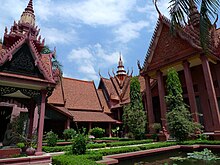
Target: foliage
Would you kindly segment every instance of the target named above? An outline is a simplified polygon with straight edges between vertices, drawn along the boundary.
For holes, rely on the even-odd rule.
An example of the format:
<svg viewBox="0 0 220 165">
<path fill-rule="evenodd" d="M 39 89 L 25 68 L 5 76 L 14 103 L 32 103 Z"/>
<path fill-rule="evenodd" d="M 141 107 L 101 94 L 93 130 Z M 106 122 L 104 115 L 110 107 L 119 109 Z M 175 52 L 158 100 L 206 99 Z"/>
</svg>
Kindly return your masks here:
<svg viewBox="0 0 220 165">
<path fill-rule="evenodd" d="M 102 148 L 105 148 L 106 147 L 106 143 L 91 143 L 87 144 L 86 148 L 87 146 L 87 149 Z"/>
<path fill-rule="evenodd" d="M 87 136 L 86 138 L 85 134 L 83 134 L 79 133 L 73 140 L 72 147 L 72 154 L 80 155 L 81 154 L 85 154 L 86 150 L 86 146 Z"/>
<path fill-rule="evenodd" d="M 56 146 L 52 147 L 48 146 L 43 146 L 42 149 L 43 151 L 48 153 L 53 152 L 69 151 L 72 149 L 72 145 L 68 145 L 64 146 Z"/>
<path fill-rule="evenodd" d="M 52 162 L 54 162 L 51 164 L 58 165 L 83 165 L 81 164 L 86 165 L 96 165 L 98 164 L 94 162 L 96 161 L 87 158 L 86 155 L 75 156 L 65 155 L 58 155 L 60 156 L 56 156 L 52 158 Z"/>
<path fill-rule="evenodd" d="M 159 123 L 154 123 L 153 122 L 152 127 L 158 134 L 161 129 L 161 124 Z"/>
<path fill-rule="evenodd" d="M 210 137 L 209 136 L 201 133 L 200 135 L 199 133 L 199 137 L 198 140 L 206 140 Z"/>
<path fill-rule="evenodd" d="M 73 139 L 77 134 L 77 132 L 73 129 L 65 129 L 63 133 L 65 141 L 66 140 Z"/>
<path fill-rule="evenodd" d="M 220 158 L 219 158 L 210 151 L 212 150 L 208 150 L 206 147 L 203 151 L 199 152 L 196 151 L 192 153 L 187 153 L 187 158 L 200 160 L 211 161 L 215 160 L 219 160 Z"/>
<path fill-rule="evenodd" d="M 91 128 L 90 133 L 92 135 L 96 137 L 94 138 L 102 138 L 104 136 L 105 130 L 101 128 L 97 127 L 96 127 L 92 129 Z"/>
<path fill-rule="evenodd" d="M 2 38 L 0 38 L 0 44 L 3 44 Z"/>
<path fill-rule="evenodd" d="M 129 145 L 133 145 L 142 144 L 154 142 L 150 139 L 146 139 L 148 140 L 135 140 L 131 141 L 117 142 L 107 143 L 106 146 L 109 147 L 124 146 Z"/>
<path fill-rule="evenodd" d="M 185 140 L 197 130 L 195 129 L 199 129 L 199 125 L 193 122 L 191 118 L 191 116 L 188 109 L 188 106 L 184 103 L 182 94 L 182 90 L 178 74 L 173 68 L 172 68 L 168 70 L 167 81 L 166 80 L 167 86 L 167 90 L 168 94 L 166 97 L 166 101 L 168 106 L 167 119 L 168 124 L 168 128 L 172 136 L 176 138 L 177 141 L 183 141 Z"/>
<path fill-rule="evenodd" d="M 169 5 L 171 20 L 171 31 L 174 31 L 175 28 L 182 25 L 186 25 L 190 20 L 190 15 L 194 4 L 198 6 L 196 7 L 200 7 L 200 19 L 199 17 L 200 23 L 199 22 L 200 29 L 200 42 L 202 47 L 206 52 L 207 50 L 210 39 L 209 38 L 209 30 L 212 25 L 211 20 L 212 20 L 219 16 L 217 15 L 219 8 L 219 0 L 170 0 L 170 7 Z M 153 0 L 156 1 L 158 0 Z"/>
<path fill-rule="evenodd" d="M 156 140 L 157 142 L 158 138 L 158 137 L 157 133 L 155 133 L 151 135 L 152 139 Z"/>
<path fill-rule="evenodd" d="M 109 140 L 122 141 L 130 141 L 134 139 L 125 138 L 113 137 L 104 137 L 102 138 L 98 138 L 95 140 Z"/>
<path fill-rule="evenodd" d="M 124 127 L 127 127 L 129 131 L 130 132 L 134 135 L 135 139 L 139 139 L 143 138 L 144 132 L 145 134 L 146 120 L 146 115 L 143 109 L 142 98 L 140 91 L 140 83 L 138 79 L 138 77 L 132 77 L 130 81 L 130 103 L 123 108 L 123 119 Z"/>
<path fill-rule="evenodd" d="M 25 144 L 23 143 L 18 143 L 15 145 L 19 148 L 24 148 L 25 146 Z"/>
<path fill-rule="evenodd" d="M 47 145 L 52 147 L 55 146 L 56 146 L 58 138 L 58 135 L 51 131 L 46 134 Z"/>
</svg>

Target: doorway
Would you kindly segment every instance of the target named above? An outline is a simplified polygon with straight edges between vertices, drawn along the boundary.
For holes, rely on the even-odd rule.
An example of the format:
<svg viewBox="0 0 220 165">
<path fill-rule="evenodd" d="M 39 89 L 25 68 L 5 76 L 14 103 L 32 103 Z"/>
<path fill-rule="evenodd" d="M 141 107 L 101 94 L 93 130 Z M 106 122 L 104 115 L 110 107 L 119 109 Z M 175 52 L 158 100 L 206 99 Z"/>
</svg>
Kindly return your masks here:
<svg viewBox="0 0 220 165">
<path fill-rule="evenodd" d="M 12 107 L 6 107 L 0 106 L 0 124 L 1 122 L 0 127 L 0 142 L 1 142 L 3 141 L 5 132 L 7 128 L 7 124 L 10 123 L 11 116 L 12 112 Z"/>
</svg>

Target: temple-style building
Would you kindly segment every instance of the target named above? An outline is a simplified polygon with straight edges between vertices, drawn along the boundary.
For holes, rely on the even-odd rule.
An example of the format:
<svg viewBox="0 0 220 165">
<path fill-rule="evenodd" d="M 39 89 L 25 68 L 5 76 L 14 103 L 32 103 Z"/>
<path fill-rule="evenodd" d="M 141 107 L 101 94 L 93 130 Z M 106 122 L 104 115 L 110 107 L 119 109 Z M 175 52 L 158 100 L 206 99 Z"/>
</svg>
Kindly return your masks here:
<svg viewBox="0 0 220 165">
<path fill-rule="evenodd" d="M 200 19 L 200 15 L 194 3 L 192 4 L 190 12 L 190 17 L 187 25 L 176 28 L 176 35 L 171 35 L 170 31 L 171 21 L 159 13 L 159 18 L 147 53 L 144 64 L 139 73 L 145 78 L 146 90 L 146 99 L 148 118 L 149 125 L 155 123 L 161 123 L 165 128 L 167 127 L 166 118 L 167 107 L 165 102 L 166 88 L 166 80 L 167 70 L 172 67 L 178 71 L 183 90 L 184 101 L 189 105 L 193 120 L 200 123 L 204 126 L 204 131 L 211 134 L 216 138 L 220 130 L 220 116 L 219 112 L 220 96 L 220 39 L 220 29 L 216 27 L 217 19 L 213 26 L 209 29 L 210 39 L 207 54 L 202 48 L 200 42 L 200 35 L 199 31 Z M 157 82 L 153 87 L 150 83 L 151 78 Z M 152 132 L 151 128 L 150 132 Z"/>
<path fill-rule="evenodd" d="M 45 110 L 46 100 L 51 94 L 59 79 L 60 73 L 59 69 L 52 67 L 52 58 L 54 58 L 55 52 L 48 54 L 42 54 L 41 52 L 44 47 L 45 39 L 41 40 L 41 36 L 39 34 L 40 29 L 35 24 L 35 16 L 33 8 L 32 0 L 30 0 L 27 6 L 22 14 L 20 19 L 17 23 L 15 20 L 9 31 L 6 27 L 5 30 L 3 42 L 0 46 L 0 117 L 1 126 L 0 131 L 0 141 L 2 141 L 7 126 L 14 117 L 25 113 L 28 114 L 28 133 L 30 138 L 32 136 L 34 125 L 36 122 L 37 135 L 38 139 L 37 144 L 37 155 L 42 154 L 42 144 Z"/>
<path fill-rule="evenodd" d="M 114 70 L 113 72 L 113 76 L 110 75 L 110 72 L 109 74 L 109 78 L 105 78 L 101 76 L 100 77 L 100 82 L 98 88 L 98 92 L 103 93 L 103 95 L 105 99 L 102 99 L 102 105 L 107 105 L 103 107 L 105 111 L 108 112 L 111 117 L 117 120 L 122 124 L 123 107 L 125 105 L 129 103 L 130 103 L 130 80 L 132 76 L 132 71 L 130 75 L 129 76 L 129 71 L 127 72 L 125 71 L 122 59 L 121 60 L 121 56 L 118 63 L 118 69 L 115 75 Z M 141 91 L 143 98 L 144 101 L 145 99 L 145 91 L 144 93 L 145 87 L 145 83 L 143 77 L 139 76 L 139 80 L 141 87 Z"/>
</svg>

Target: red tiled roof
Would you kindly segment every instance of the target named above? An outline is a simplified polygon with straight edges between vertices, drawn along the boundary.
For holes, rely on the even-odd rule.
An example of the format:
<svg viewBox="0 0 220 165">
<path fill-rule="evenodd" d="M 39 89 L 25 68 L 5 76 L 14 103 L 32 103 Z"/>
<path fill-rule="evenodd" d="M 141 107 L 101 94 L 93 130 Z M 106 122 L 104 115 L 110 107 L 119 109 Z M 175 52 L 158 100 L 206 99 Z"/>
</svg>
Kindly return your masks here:
<svg viewBox="0 0 220 165">
<path fill-rule="evenodd" d="M 62 88 L 57 86 L 51 97 L 50 99 L 49 97 L 49 103 L 54 104 L 64 103 L 63 102 L 64 99 L 66 102 L 65 104 L 65 108 L 67 108 L 71 110 L 91 110 L 102 111 L 102 110 L 98 97 L 95 86 L 93 81 L 86 81 L 73 79 L 64 77 L 63 79 L 62 77 L 62 82 L 60 82 L 59 86 L 62 84 L 64 94 L 64 98 L 63 100 L 62 97 Z"/>
<path fill-rule="evenodd" d="M 111 112 L 108 105 L 104 95 L 102 89 L 97 89 L 98 95 L 102 105 L 105 113 L 111 113 Z"/>
<path fill-rule="evenodd" d="M 55 104 L 58 105 L 56 104 L 63 105 L 64 105 L 64 100 L 62 91 L 61 84 L 63 82 L 61 82 L 57 85 L 56 86 L 52 94 L 48 99 L 48 103 L 51 104 Z"/>
<path fill-rule="evenodd" d="M 51 104 L 47 104 L 47 106 L 51 107 L 51 108 L 56 110 L 65 115 L 66 116 L 72 117 L 72 115 L 69 111 L 69 110 L 64 107 L 60 106 L 54 106 Z"/>
<path fill-rule="evenodd" d="M 76 122 L 110 122 L 115 123 L 116 121 L 106 114 L 102 112 L 98 112 L 84 111 L 70 111 L 70 112 L 74 118 L 73 120 Z"/>
<path fill-rule="evenodd" d="M 111 81 L 111 80 L 105 78 L 101 78 L 101 79 L 103 82 L 109 95 L 109 96 L 116 97 L 118 96 L 116 91 Z"/>
</svg>

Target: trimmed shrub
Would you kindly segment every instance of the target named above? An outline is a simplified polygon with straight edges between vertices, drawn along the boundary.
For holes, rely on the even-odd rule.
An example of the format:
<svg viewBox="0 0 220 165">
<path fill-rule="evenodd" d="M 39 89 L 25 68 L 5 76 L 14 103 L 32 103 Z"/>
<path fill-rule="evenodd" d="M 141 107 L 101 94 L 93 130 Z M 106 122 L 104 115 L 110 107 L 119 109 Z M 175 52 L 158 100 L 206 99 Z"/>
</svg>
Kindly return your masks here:
<svg viewBox="0 0 220 165">
<path fill-rule="evenodd" d="M 85 154 L 86 150 L 86 139 L 87 139 L 85 135 L 83 134 L 79 134 L 73 139 L 72 148 L 72 154 L 80 155 L 81 154 Z"/>
<path fill-rule="evenodd" d="M 123 146 L 130 145 L 134 145 L 141 144 L 150 143 L 154 141 L 150 139 L 146 139 L 148 140 L 141 140 L 127 141 L 122 142 L 121 140 L 121 142 L 117 142 L 107 143 L 106 146 L 109 147 Z"/>
<path fill-rule="evenodd" d="M 47 145 L 52 147 L 55 146 L 56 146 L 58 138 L 58 135 L 51 131 L 46 134 Z"/>
<path fill-rule="evenodd" d="M 55 147 L 43 146 L 42 149 L 43 151 L 48 153 L 53 152 L 69 151 L 72 149 L 72 145 L 68 145 L 66 146 L 53 146 Z"/>
<path fill-rule="evenodd" d="M 87 149 L 102 148 L 105 148 L 106 147 L 106 143 L 91 143 L 87 144 L 86 148 L 87 146 Z"/>
<path fill-rule="evenodd" d="M 105 130 L 101 128 L 97 127 L 96 127 L 92 129 L 91 128 L 90 133 L 92 135 L 96 137 L 94 138 L 102 138 L 104 136 Z"/>
<path fill-rule="evenodd" d="M 73 139 L 77 134 L 77 132 L 73 129 L 65 129 L 63 133 L 64 137 L 64 138 L 66 141 L 70 139 Z"/>
<path fill-rule="evenodd" d="M 97 165 L 97 164 L 93 159 L 92 161 L 91 157 L 86 157 L 86 155 L 75 156 L 65 155 L 59 155 L 61 156 L 56 156 L 52 158 L 52 164 L 59 165 Z"/>
</svg>

